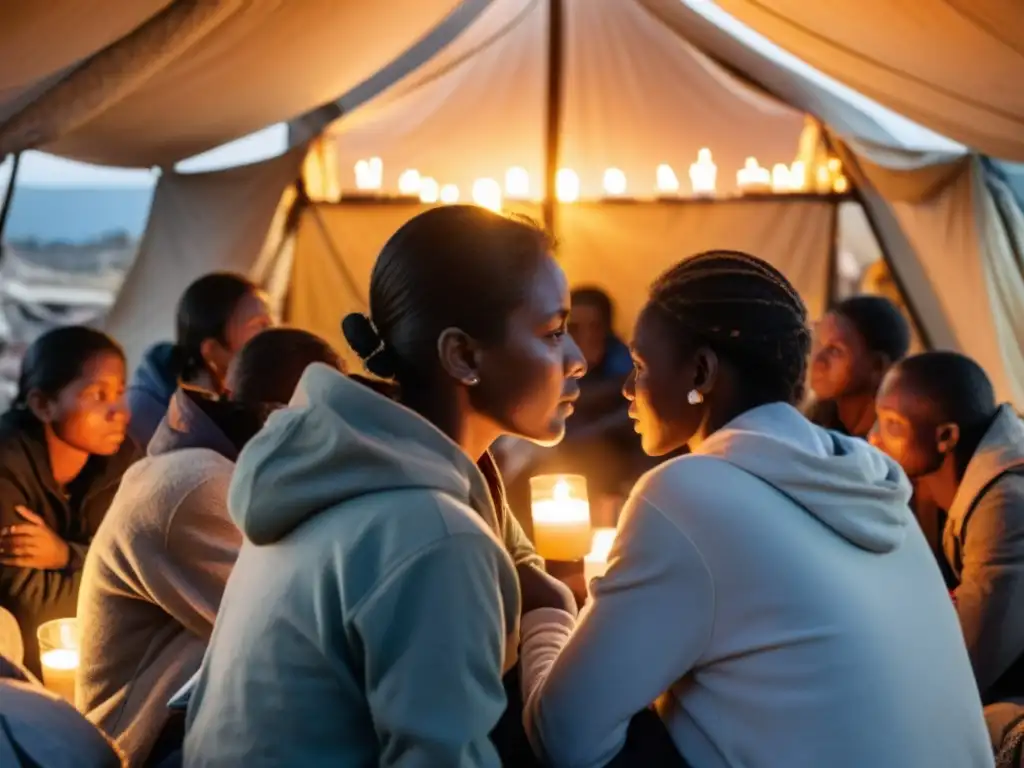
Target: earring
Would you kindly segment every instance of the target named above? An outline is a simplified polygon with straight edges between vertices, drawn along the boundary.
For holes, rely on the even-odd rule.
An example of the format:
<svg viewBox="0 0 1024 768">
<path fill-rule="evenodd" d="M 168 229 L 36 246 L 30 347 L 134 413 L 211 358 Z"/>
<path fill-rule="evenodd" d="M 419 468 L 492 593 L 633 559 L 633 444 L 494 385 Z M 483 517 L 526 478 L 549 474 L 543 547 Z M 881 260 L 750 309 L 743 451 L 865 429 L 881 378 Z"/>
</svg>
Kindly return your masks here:
<svg viewBox="0 0 1024 768">
<path fill-rule="evenodd" d="M 687 402 L 691 405 L 695 406 L 701 404 L 704 399 L 703 395 L 696 389 L 691 389 L 687 395 Z"/>
<path fill-rule="evenodd" d="M 464 380 L 464 384 L 468 386 L 475 386 L 479 384 L 480 380 L 478 376 L 474 374 Z"/>
</svg>

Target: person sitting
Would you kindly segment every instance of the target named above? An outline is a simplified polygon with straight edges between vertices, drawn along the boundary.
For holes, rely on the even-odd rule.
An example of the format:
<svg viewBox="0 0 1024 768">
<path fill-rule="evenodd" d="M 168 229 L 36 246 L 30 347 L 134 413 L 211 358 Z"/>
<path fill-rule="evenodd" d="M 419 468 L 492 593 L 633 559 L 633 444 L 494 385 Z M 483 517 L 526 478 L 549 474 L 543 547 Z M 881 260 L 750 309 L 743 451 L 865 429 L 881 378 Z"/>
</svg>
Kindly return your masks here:
<svg viewBox="0 0 1024 768">
<path fill-rule="evenodd" d="M 569 308 L 567 284 L 543 232 L 527 222 L 498 215 L 475 206 L 442 206 L 408 220 L 388 241 L 374 265 L 369 286 L 370 317 L 350 315 L 343 325 L 346 338 L 373 375 L 396 382 L 400 403 L 323 366 L 313 366 L 303 375 L 291 408 L 275 416 L 241 454 L 229 494 L 229 513 L 247 536 L 226 590 L 188 711 L 185 764 L 191 766 L 347 765 L 498 766 L 501 758 L 489 736 L 507 708 L 502 676 L 515 663 L 521 602 L 516 567 L 499 534 L 498 511 L 478 463 L 498 436 L 507 433 L 552 443 L 562 436 L 586 364 L 566 330 Z M 550 588 L 541 604 L 570 607 L 569 591 Z"/>
<path fill-rule="evenodd" d="M 14 406 L 0 418 L 0 605 L 14 614 L 23 635 L 24 663 L 36 676 L 40 674 L 37 628 L 48 620 L 75 616 L 82 567 L 90 542 L 108 508 L 126 469 L 139 455 L 136 445 L 126 437 L 129 415 L 124 399 L 125 357 L 115 340 L 96 330 L 78 325 L 54 329 L 42 335 L 29 347 L 23 361 Z"/>
<path fill-rule="evenodd" d="M 132 416 L 129 433 L 144 450 L 161 421 L 180 382 L 220 394 L 232 357 L 256 334 L 274 324 L 264 293 L 246 277 L 231 273 L 211 273 L 197 279 L 181 294 L 176 313 L 176 343 L 162 342 L 150 347 L 132 378 L 127 394 Z"/>
<path fill-rule="evenodd" d="M 809 383 L 816 399 L 807 416 L 816 424 L 849 435 L 866 439 L 875 420 L 874 401 L 878 387 L 887 370 L 906 355 L 910 344 L 910 326 L 897 306 L 884 297 L 863 295 L 850 298 L 840 303 L 819 321 L 815 330 Z"/>
<path fill-rule="evenodd" d="M 876 405 L 879 420 L 870 440 L 897 461 L 909 476 L 925 487 L 947 515 L 943 532 L 943 551 L 955 579 L 954 600 L 978 687 L 985 703 L 1024 695 L 1024 425 L 1009 404 L 998 405 L 991 382 L 981 367 L 970 358 L 954 352 L 931 352 L 908 358 L 891 370 L 881 386 Z"/>
<path fill-rule="evenodd" d="M 538 610 L 523 618 L 521 651 L 526 727 L 539 754 L 552 766 L 601 766 L 622 744 L 630 716 L 653 701 L 685 760 L 702 768 L 821 766 L 852 768 L 871 766 L 990 768 L 993 755 L 960 631 L 928 548 L 907 506 L 911 486 L 897 464 L 863 441 L 813 426 L 794 406 L 802 396 L 810 338 L 803 301 L 782 274 L 760 259 L 739 252 L 713 251 L 684 260 L 657 279 L 637 322 L 632 348 L 635 370 L 624 389 L 646 452 L 661 456 L 688 443 L 693 453 L 664 463 L 640 479 L 622 512 L 606 575 L 591 580 L 591 600 L 577 619 L 553 609 Z"/>
<path fill-rule="evenodd" d="M 129 468 L 90 549 L 83 574 L 78 607 L 81 645 L 76 702 L 79 709 L 118 743 L 133 765 L 155 765 L 182 746 L 184 719 L 170 720 L 166 702 L 199 668 L 226 583 L 243 538 L 227 514 L 227 492 L 238 453 L 262 425 L 269 412 L 287 404 L 303 371 L 316 361 L 341 370 L 339 355 L 323 340 L 299 329 L 269 329 L 252 338 L 234 358 L 225 381 L 226 399 L 216 399 L 199 390 L 180 386 L 148 448 L 148 457 Z"/>
</svg>

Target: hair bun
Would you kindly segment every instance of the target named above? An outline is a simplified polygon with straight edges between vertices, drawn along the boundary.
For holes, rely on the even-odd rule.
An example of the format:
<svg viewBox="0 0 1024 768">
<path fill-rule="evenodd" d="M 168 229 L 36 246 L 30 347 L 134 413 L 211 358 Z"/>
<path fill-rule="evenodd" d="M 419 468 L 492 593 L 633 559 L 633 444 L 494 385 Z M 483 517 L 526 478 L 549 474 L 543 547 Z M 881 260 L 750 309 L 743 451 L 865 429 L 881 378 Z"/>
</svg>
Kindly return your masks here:
<svg viewBox="0 0 1024 768">
<path fill-rule="evenodd" d="M 386 345 L 370 319 L 364 313 L 351 313 L 342 320 L 342 330 L 345 337 L 350 346 L 363 362 L 367 370 L 380 377 L 388 379 L 395 378 L 397 372 L 393 353 Z"/>
</svg>

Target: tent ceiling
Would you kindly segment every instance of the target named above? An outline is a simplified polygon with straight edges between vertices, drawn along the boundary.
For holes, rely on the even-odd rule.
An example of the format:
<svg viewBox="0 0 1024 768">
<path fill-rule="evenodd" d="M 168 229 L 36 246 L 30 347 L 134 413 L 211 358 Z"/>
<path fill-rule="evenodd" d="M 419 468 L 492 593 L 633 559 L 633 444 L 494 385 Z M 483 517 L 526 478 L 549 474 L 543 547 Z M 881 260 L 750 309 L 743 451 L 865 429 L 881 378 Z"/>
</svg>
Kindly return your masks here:
<svg viewBox="0 0 1024 768">
<path fill-rule="evenodd" d="M 337 97 L 380 70 L 433 28 L 460 4 L 458 0 L 391 0 L 375 3 L 352 0 L 258 0 L 226 0 L 216 3 L 157 0 L 105 0 L 102 12 L 79 0 L 56 0 L 34 3 L 5 3 L 0 13 L 0 152 L 37 148 L 85 161 L 122 166 L 168 165 L 269 125 L 297 116 Z"/>
<path fill-rule="evenodd" d="M 579 173 L 584 197 L 601 196 L 603 169 L 614 166 L 625 171 L 630 191 L 644 197 L 654 194 L 656 166 L 670 163 L 687 189 L 686 174 L 700 147 L 710 147 L 719 166 L 718 183 L 721 192 L 734 191 L 736 171 L 751 154 L 764 165 L 795 160 L 804 114 L 738 81 L 633 0 L 570 0 L 565 3 L 565 51 L 560 164 Z M 501 178 L 510 165 L 527 168 L 535 194 L 543 179 L 547 73 L 547 3 L 536 0 L 495 0 L 474 24 L 429 63 L 334 125 L 342 188 L 353 189 L 355 161 L 379 155 L 384 161 L 384 189 L 395 191 L 400 172 L 411 167 L 444 183 L 457 183 L 465 198 L 475 177 Z"/>
<path fill-rule="evenodd" d="M 1024 52 L 1024 14 L 1019 0 L 835 0 L 826 3 L 801 0 L 717 0 L 725 11 L 810 65 L 910 119 L 977 150 L 1000 158 L 1024 161 Z"/>
</svg>

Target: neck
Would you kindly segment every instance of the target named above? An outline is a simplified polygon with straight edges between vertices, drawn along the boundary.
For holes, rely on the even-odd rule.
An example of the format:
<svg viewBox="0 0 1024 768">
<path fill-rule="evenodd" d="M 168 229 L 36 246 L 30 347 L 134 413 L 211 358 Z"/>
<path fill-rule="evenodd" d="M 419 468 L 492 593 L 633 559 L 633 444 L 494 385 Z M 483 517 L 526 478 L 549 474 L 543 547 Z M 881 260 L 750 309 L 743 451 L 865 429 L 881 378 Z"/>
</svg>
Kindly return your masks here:
<svg viewBox="0 0 1024 768">
<path fill-rule="evenodd" d="M 81 472 L 89 458 L 89 453 L 72 447 L 60 439 L 54 432 L 51 426 L 47 424 L 45 428 L 46 443 L 52 472 L 58 486 L 62 488 L 75 479 Z"/>
<path fill-rule="evenodd" d="M 403 392 L 401 399 L 405 405 L 432 423 L 454 441 L 475 462 L 479 460 L 499 435 L 499 431 L 477 419 L 473 419 L 468 413 L 468 408 L 460 407 L 458 394 L 454 394 L 450 397 L 440 397 L 434 392 Z"/>
<path fill-rule="evenodd" d="M 952 504 L 964 475 L 963 471 L 958 467 L 958 463 L 951 454 L 947 454 L 938 470 L 925 478 L 928 494 L 940 509 L 948 511 Z"/>
<path fill-rule="evenodd" d="M 874 396 L 870 394 L 852 395 L 837 398 L 836 403 L 839 419 L 848 433 L 854 436 L 865 436 L 872 430 L 876 417 Z"/>
</svg>

